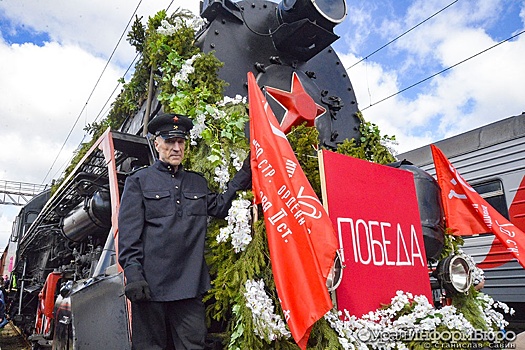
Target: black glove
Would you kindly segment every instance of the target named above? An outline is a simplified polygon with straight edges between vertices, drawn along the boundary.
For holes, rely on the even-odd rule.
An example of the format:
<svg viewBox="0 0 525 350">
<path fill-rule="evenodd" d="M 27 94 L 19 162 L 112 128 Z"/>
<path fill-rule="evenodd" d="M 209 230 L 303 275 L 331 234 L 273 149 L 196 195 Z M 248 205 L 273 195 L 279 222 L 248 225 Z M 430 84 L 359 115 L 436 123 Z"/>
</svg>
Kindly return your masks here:
<svg viewBox="0 0 525 350">
<path fill-rule="evenodd" d="M 148 283 L 144 280 L 140 280 L 133 282 L 127 283 L 125 287 L 125 294 L 128 299 L 132 302 L 147 301 L 151 299 L 150 290 Z"/>
</svg>

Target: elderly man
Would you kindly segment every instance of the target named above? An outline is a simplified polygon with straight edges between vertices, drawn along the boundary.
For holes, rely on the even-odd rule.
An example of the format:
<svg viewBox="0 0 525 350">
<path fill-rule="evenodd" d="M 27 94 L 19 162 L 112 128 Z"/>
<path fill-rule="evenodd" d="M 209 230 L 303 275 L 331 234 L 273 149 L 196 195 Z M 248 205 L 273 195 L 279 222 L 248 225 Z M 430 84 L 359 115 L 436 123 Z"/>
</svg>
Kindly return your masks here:
<svg viewBox="0 0 525 350">
<path fill-rule="evenodd" d="M 160 158 L 152 165 L 138 171 L 127 178 L 122 196 L 119 217 L 119 262 L 124 270 L 126 280 L 125 293 L 132 305 L 132 349 L 164 349 L 170 346 L 167 339 L 173 339 L 175 349 L 204 349 L 206 332 L 205 313 L 202 296 L 210 287 L 210 279 L 204 256 L 207 215 L 225 218 L 237 191 L 251 188 L 251 173 L 248 158 L 244 163 L 243 168 L 233 177 L 224 193 L 218 194 L 209 190 L 206 179 L 200 174 L 184 169 L 181 163 L 184 159 L 185 143 L 193 124 L 187 116 L 173 114 L 162 114 L 153 119 L 148 126 L 148 131 L 155 136 L 154 144 Z"/>
</svg>

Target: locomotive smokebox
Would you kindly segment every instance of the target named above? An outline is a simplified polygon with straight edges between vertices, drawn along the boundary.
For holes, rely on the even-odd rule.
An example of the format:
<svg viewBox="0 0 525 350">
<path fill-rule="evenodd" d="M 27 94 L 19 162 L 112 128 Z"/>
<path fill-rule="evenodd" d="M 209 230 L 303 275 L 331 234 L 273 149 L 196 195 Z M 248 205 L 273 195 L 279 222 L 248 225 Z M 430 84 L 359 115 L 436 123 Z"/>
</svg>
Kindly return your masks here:
<svg viewBox="0 0 525 350">
<path fill-rule="evenodd" d="M 247 96 L 247 73 L 252 71 L 260 88 L 264 88 L 265 97 L 285 133 L 292 127 L 306 122 L 308 126 L 315 126 L 319 132 L 319 144 L 331 149 L 347 140 L 360 138 L 359 128 L 361 123 L 356 98 L 348 75 L 336 52 L 330 45 L 339 38 L 333 31 L 334 27 L 345 19 L 347 9 L 345 0 L 283 0 L 279 3 L 266 0 L 243 0 L 234 2 L 230 0 L 207 0 L 202 3 L 201 16 L 207 19 L 208 25 L 197 35 L 196 44 L 205 52 L 212 52 L 224 65 L 219 71 L 219 77 L 228 83 L 223 94 L 227 96 Z"/>
</svg>

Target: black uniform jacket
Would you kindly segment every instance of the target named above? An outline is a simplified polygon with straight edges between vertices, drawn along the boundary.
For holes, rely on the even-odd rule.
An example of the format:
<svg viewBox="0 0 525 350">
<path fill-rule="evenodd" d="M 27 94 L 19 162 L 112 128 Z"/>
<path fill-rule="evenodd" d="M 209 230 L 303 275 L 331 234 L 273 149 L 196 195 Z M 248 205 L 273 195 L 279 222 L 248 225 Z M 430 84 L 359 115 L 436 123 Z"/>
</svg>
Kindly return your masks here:
<svg viewBox="0 0 525 350">
<path fill-rule="evenodd" d="M 127 178 L 121 200 L 119 215 L 118 261 L 123 268 L 128 283 L 144 279 L 149 284 L 152 301 L 172 301 L 201 296 L 210 286 L 210 278 L 204 256 L 205 239 L 208 215 L 222 218 L 226 216 L 237 190 L 248 188 L 251 184 L 251 175 L 241 169 L 230 182 L 226 191 L 222 194 L 217 194 L 209 190 L 206 179 L 200 174 L 184 170 L 181 165 L 175 173 L 172 167 L 160 161 L 149 167 L 141 170 Z"/>
</svg>

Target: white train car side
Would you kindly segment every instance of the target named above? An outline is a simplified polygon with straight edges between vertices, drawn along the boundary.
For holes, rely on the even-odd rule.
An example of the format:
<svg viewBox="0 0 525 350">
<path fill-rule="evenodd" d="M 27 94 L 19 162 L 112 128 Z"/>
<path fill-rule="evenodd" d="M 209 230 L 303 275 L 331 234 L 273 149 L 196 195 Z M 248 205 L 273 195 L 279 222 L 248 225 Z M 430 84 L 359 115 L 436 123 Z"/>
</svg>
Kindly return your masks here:
<svg viewBox="0 0 525 350">
<path fill-rule="evenodd" d="M 496 209 L 525 233 L 525 112 L 520 115 L 510 117 L 505 119 L 435 143 L 469 184 Z M 480 268 L 485 271 L 486 280 L 483 292 L 490 295 L 495 299 L 506 303 L 516 309 L 515 322 L 525 326 L 525 269 L 503 249 L 493 234 L 480 232 L 477 236 L 465 237 L 464 251 L 472 256 Z M 435 177 L 435 170 L 429 145 L 398 155 L 399 160 L 405 159 L 420 167 Z"/>
</svg>

